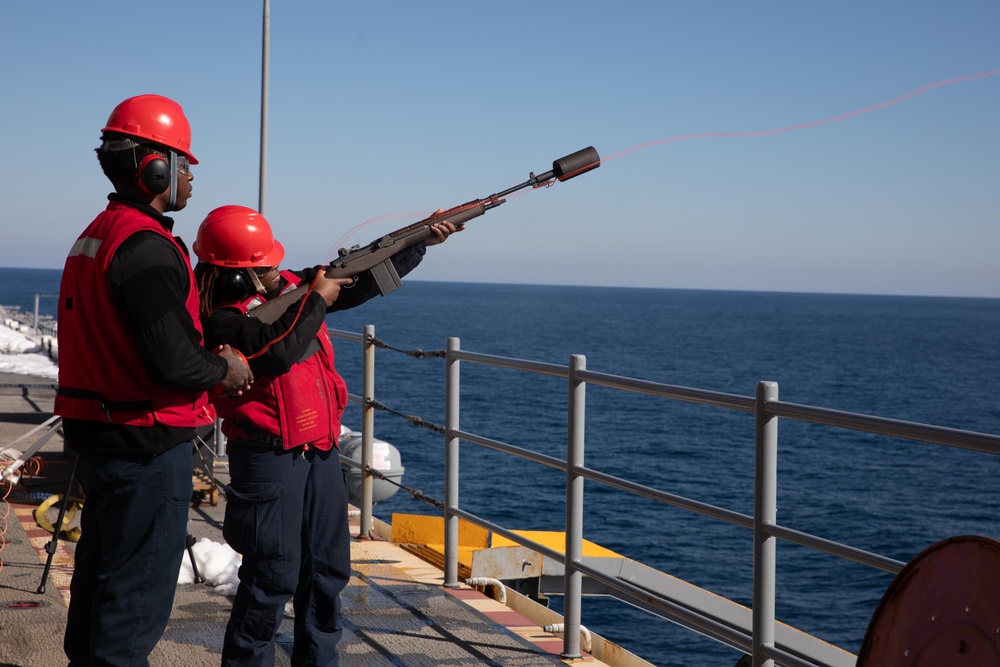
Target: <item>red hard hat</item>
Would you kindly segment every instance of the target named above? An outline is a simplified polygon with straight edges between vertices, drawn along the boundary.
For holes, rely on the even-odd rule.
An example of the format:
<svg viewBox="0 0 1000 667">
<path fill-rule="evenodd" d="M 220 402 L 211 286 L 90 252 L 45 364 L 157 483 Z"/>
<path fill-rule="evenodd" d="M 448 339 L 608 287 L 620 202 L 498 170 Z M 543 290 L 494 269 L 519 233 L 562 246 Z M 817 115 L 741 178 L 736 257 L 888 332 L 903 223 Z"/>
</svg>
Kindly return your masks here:
<svg viewBox="0 0 1000 667">
<path fill-rule="evenodd" d="M 212 210 L 200 225 L 193 249 L 200 261 L 220 266 L 244 268 L 249 267 L 276 267 L 284 257 L 284 247 L 274 238 L 270 225 L 263 216 L 253 209 L 236 205 L 227 205 Z"/>
<path fill-rule="evenodd" d="M 113 131 L 140 138 L 164 145 L 186 156 L 191 164 L 197 164 L 198 160 L 190 153 L 191 139 L 191 127 L 179 104 L 163 96 L 148 94 L 129 98 L 120 103 L 112 112 L 103 131 Z"/>
</svg>

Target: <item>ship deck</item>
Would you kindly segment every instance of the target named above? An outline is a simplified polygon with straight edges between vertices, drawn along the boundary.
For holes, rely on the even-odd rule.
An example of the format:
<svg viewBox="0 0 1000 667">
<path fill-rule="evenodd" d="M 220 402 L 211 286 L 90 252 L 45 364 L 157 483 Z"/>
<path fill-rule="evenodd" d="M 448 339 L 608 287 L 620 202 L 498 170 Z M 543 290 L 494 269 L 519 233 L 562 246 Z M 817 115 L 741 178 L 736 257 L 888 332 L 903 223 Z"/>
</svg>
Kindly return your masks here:
<svg viewBox="0 0 1000 667">
<path fill-rule="evenodd" d="M 344 636 L 340 645 L 341 665 L 393 665 L 397 666 L 472 665 L 534 666 L 563 664 L 558 656 L 564 642 L 517 612 L 470 587 L 444 588 L 442 571 L 388 540 L 354 539 L 352 545 L 352 580 L 343 595 Z M 39 452 L 46 464 L 39 476 L 13 487 L 6 506 L 0 501 L 0 518 L 8 510 L 0 555 L 0 667 L 47 667 L 65 663 L 62 641 L 72 573 L 74 542 L 58 540 L 43 594 L 39 593 L 52 535 L 38 526 L 33 511 L 46 496 L 64 493 L 70 470 L 59 435 L 53 436 Z M 191 667 L 219 665 L 223 633 L 231 607 L 231 598 L 204 584 L 182 584 L 177 587 L 171 621 L 149 661 L 154 667 L 183 664 Z M 0 375 L 0 450 L 50 417 L 54 392 L 51 387 L 16 388 L 22 384 L 46 384 L 25 376 Z M 221 493 L 215 506 L 208 499 L 190 507 L 189 533 L 195 538 L 220 542 L 225 499 Z M 291 665 L 292 618 L 284 619 L 277 641 L 277 665 Z M 227 481 L 225 467 L 214 466 L 215 483 L 220 487 Z M 585 654 L 584 663 L 597 666 L 606 664 Z M 14 448 L 24 451 L 32 442 L 21 441 Z M 57 507 L 49 510 L 54 522 Z"/>
</svg>

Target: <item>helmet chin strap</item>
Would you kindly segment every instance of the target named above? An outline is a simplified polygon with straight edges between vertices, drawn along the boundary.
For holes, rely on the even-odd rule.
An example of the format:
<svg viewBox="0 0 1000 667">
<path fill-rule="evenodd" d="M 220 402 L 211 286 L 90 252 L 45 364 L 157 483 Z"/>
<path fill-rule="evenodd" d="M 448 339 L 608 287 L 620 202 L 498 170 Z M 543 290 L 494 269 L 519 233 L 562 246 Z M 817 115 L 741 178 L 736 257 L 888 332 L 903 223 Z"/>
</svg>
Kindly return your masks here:
<svg viewBox="0 0 1000 667">
<path fill-rule="evenodd" d="M 245 270 L 254 285 L 256 290 L 258 294 L 263 295 L 267 293 L 266 288 L 265 288 L 252 267 L 245 268 Z"/>
<path fill-rule="evenodd" d="M 171 211 L 175 210 L 176 202 L 176 193 L 178 181 L 177 160 L 177 155 L 173 150 L 169 150 L 169 167 L 170 175 L 169 198 L 165 211 Z"/>
</svg>

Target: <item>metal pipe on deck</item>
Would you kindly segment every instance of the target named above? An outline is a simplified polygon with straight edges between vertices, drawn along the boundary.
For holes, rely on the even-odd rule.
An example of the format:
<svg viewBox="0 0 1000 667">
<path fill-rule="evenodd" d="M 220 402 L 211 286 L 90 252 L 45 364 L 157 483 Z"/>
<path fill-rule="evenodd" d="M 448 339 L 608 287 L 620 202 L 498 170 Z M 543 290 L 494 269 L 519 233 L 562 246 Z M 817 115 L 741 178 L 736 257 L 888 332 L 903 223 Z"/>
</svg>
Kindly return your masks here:
<svg viewBox="0 0 1000 667">
<path fill-rule="evenodd" d="M 583 639 L 583 650 L 589 652 L 593 651 L 592 640 L 592 636 L 590 632 L 586 627 L 581 625 L 580 628 L 580 633 Z M 542 628 L 546 632 L 556 634 L 565 634 L 565 623 L 555 623 L 546 625 Z"/>
<path fill-rule="evenodd" d="M 506 588 L 501 580 L 490 577 L 472 577 L 465 580 L 466 585 L 473 587 L 485 587 L 490 586 L 494 587 L 497 592 L 497 601 L 503 604 L 507 604 Z"/>
<path fill-rule="evenodd" d="M 754 559 L 752 621 L 752 667 L 774 667 L 774 660 L 766 656 L 765 651 L 775 647 L 775 612 L 776 538 L 768 532 L 767 527 L 776 523 L 777 451 L 778 442 L 777 437 L 778 417 L 767 413 L 767 402 L 778 400 L 778 384 L 762 381 L 757 384 L 756 393 L 754 525 L 753 532 L 753 555 Z"/>
<path fill-rule="evenodd" d="M 580 633 L 582 609 L 582 573 L 577 569 L 582 560 L 584 477 L 578 472 L 585 467 L 585 426 L 586 382 L 579 379 L 576 372 L 586 370 L 586 357 L 582 355 L 571 355 L 569 365 L 568 394 L 568 421 L 566 487 L 566 514 L 564 600 L 564 621 L 566 629 L 563 639 L 562 659 L 573 660 L 582 658 L 580 650 Z"/>
<path fill-rule="evenodd" d="M 364 325 L 364 335 L 362 369 L 362 412 L 361 509 L 359 537 L 365 538 L 370 536 L 373 524 L 373 495 L 374 481 L 369 472 L 372 468 L 374 432 L 374 410 L 373 406 L 375 385 L 374 377 L 375 371 L 375 325 Z"/>
<path fill-rule="evenodd" d="M 458 533 L 459 517 L 454 512 L 459 506 L 459 439 L 456 433 L 459 428 L 460 382 L 460 362 L 457 357 L 460 347 L 459 338 L 447 338 L 445 393 L 445 436 L 444 549 L 444 587 L 458 588 Z"/>
</svg>

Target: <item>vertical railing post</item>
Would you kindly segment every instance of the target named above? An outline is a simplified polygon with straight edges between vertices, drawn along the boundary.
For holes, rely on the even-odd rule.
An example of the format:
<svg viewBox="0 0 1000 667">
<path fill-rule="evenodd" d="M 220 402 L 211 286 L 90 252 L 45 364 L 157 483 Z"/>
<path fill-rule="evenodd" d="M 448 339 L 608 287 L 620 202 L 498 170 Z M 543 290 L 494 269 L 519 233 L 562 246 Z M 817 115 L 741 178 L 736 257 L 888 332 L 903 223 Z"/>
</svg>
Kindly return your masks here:
<svg viewBox="0 0 1000 667">
<path fill-rule="evenodd" d="M 453 356 L 460 350 L 460 342 L 458 338 L 448 338 L 446 351 L 445 408 L 445 440 L 444 539 L 444 586 L 453 588 L 458 586 L 458 518 L 452 511 L 459 507 L 459 439 L 454 434 L 459 428 L 460 382 L 460 361 Z"/>
<path fill-rule="evenodd" d="M 371 534 L 373 523 L 373 493 L 374 481 L 369 472 L 372 468 L 374 431 L 374 410 L 373 406 L 375 386 L 375 325 L 365 325 L 363 331 L 364 336 L 363 347 L 362 372 L 362 415 L 361 500 L 359 538 L 368 538 Z"/>
<path fill-rule="evenodd" d="M 586 357 L 582 355 L 571 355 L 568 378 L 568 422 L 566 488 L 566 518 L 564 592 L 564 626 L 563 651 L 560 658 L 571 660 L 581 659 L 580 645 L 582 574 L 575 568 L 582 560 L 584 480 L 577 470 L 585 466 L 585 423 L 586 383 L 577 378 L 577 372 L 586 369 Z"/>
<path fill-rule="evenodd" d="M 36 335 L 38 332 L 39 312 L 40 296 L 37 292 L 34 296 L 34 307 L 33 330 Z"/>
<path fill-rule="evenodd" d="M 776 557 L 776 538 L 768 533 L 768 528 L 776 523 L 777 457 L 778 442 L 777 438 L 778 418 L 768 413 L 766 403 L 778 400 L 778 383 L 761 381 L 756 386 L 755 467 L 753 542 L 753 554 L 752 667 L 774 667 L 774 661 L 764 655 L 763 648 L 774 646 Z"/>
<path fill-rule="evenodd" d="M 227 459 L 227 439 L 221 429 L 222 421 L 221 419 L 216 419 L 213 426 L 213 431 L 215 447 L 215 455 L 217 459 Z"/>
</svg>

